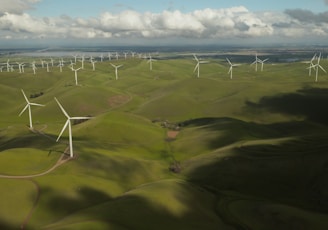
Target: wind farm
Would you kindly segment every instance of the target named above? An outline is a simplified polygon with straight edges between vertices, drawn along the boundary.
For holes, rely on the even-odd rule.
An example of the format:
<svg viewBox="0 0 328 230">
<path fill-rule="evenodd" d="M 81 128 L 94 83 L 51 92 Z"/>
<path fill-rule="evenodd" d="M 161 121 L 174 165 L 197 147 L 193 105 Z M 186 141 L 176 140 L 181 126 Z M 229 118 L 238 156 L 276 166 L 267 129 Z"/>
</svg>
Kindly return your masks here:
<svg viewBox="0 0 328 230">
<path fill-rule="evenodd" d="M 0 117 L 0 199 L 0 228 L 5 229 L 99 229 L 259 229 L 327 229 L 327 154 L 328 76 L 324 70 L 328 68 L 327 50 L 322 48 L 299 50 L 263 49 L 213 48 L 204 51 L 186 49 L 178 52 L 173 49 L 146 48 L 128 47 L 74 48 L 58 54 L 56 50 L 21 52 L 0 55 L 0 63 L 4 71 L 0 73 L 1 104 Z M 265 69 L 258 65 L 259 71 L 254 71 L 254 64 L 262 65 L 265 61 Z M 20 71 L 18 63 L 26 63 L 24 72 Z M 254 63 L 254 52 L 259 62 Z M 158 60 L 150 69 L 151 61 Z"/>
</svg>

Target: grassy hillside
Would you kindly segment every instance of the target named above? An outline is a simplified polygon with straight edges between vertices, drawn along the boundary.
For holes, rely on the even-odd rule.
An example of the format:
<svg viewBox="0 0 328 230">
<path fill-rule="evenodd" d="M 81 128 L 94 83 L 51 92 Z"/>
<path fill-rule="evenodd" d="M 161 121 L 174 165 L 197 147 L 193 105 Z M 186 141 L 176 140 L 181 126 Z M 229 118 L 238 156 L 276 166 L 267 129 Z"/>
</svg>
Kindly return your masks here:
<svg viewBox="0 0 328 230">
<path fill-rule="evenodd" d="M 97 62 L 95 72 L 89 62 L 78 73 L 78 85 L 75 85 L 74 73 L 68 67 L 69 57 L 62 72 L 54 65 L 49 72 L 38 63 L 36 75 L 28 65 L 24 73 L 4 71 L 0 73 L 1 106 L 0 113 L 0 186 L 0 227 L 4 229 L 16 229 L 22 226 L 27 229 L 257 229 L 327 229 L 328 195 L 327 171 L 328 103 L 328 76 L 319 72 L 319 81 L 314 83 L 314 75 L 308 76 L 307 63 L 267 63 L 262 73 L 246 62 L 234 69 L 232 80 L 228 72 L 229 66 L 225 59 L 202 58 L 210 62 L 201 65 L 199 79 L 193 71 L 196 63 L 193 59 L 180 56 L 170 59 L 153 55 L 157 59 L 151 72 L 147 60 L 136 58 L 112 60 L 113 65 L 124 64 L 118 71 L 119 79 L 115 80 L 115 72 L 109 61 Z M 70 116 L 91 116 L 92 119 L 72 125 L 74 158 L 68 159 L 68 133 L 67 129 L 57 143 L 56 139 L 67 119 L 55 101 L 55 96 Z M 26 104 L 21 89 L 25 92 L 31 103 L 43 103 L 44 107 L 32 106 L 34 131 L 30 130 L 28 110 L 18 116 Z M 20 61 L 31 62 L 31 58 L 21 56 Z M 327 67 L 328 61 L 322 60 L 322 66 Z"/>
</svg>

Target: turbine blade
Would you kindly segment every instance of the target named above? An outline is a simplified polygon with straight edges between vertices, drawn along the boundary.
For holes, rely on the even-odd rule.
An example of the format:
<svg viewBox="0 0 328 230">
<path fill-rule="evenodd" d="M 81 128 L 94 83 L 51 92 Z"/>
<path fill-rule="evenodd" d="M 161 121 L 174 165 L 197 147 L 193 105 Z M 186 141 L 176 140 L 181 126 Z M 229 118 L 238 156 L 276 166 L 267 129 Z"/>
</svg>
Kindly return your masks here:
<svg viewBox="0 0 328 230">
<path fill-rule="evenodd" d="M 195 67 L 193 72 L 195 72 L 199 67 L 199 63 L 197 63 Z"/>
<path fill-rule="evenodd" d="M 64 109 L 57 99 L 56 97 L 54 98 L 61 109 L 65 116 L 69 119 L 70 117 L 66 111 Z"/>
<path fill-rule="evenodd" d="M 30 105 L 39 106 L 44 106 L 46 105 L 35 103 L 29 103 Z"/>
<path fill-rule="evenodd" d="M 74 120 L 87 119 L 92 119 L 92 117 L 72 117 L 69 119 Z"/>
<path fill-rule="evenodd" d="M 324 71 L 326 73 L 327 73 L 325 69 L 320 65 L 318 65 L 320 69 Z"/>
<path fill-rule="evenodd" d="M 226 58 L 227 61 L 231 66 L 232 64 L 228 58 Z"/>
<path fill-rule="evenodd" d="M 29 104 L 27 104 L 23 109 L 19 115 L 20 117 L 24 112 L 29 106 Z"/>
<path fill-rule="evenodd" d="M 22 88 L 21 90 L 25 99 L 28 104 L 29 102 L 29 101 L 24 92 Z"/>
<path fill-rule="evenodd" d="M 57 143 L 58 141 L 65 130 L 69 123 L 69 119 L 68 118 L 64 126 L 63 127 L 63 128 L 60 133 L 56 141 Z"/>
<path fill-rule="evenodd" d="M 195 54 L 193 54 L 194 58 L 197 62 L 199 61 Z"/>
</svg>

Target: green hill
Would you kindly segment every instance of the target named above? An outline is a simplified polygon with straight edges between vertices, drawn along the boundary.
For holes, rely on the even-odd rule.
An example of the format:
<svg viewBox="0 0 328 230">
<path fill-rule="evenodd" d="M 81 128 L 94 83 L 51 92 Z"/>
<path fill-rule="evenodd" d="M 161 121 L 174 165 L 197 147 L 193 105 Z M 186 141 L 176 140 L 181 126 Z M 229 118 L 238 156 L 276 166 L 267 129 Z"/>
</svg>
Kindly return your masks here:
<svg viewBox="0 0 328 230">
<path fill-rule="evenodd" d="M 328 77 L 320 72 L 319 82 L 314 82 L 314 76 L 308 76 L 305 63 L 267 63 L 263 71 L 255 72 L 254 67 L 246 63 L 234 69 L 232 80 L 228 72 L 228 65 L 224 59 L 208 58 L 209 63 L 201 65 L 200 78 L 194 73 L 195 60 L 183 56 L 167 59 L 158 55 L 151 71 L 145 59 L 112 60 L 112 64 L 124 64 L 119 70 L 119 78 L 115 81 L 115 73 L 109 61 L 96 62 L 96 71 L 92 71 L 90 62 L 85 64 L 85 69 L 78 72 L 79 85 L 75 85 L 74 73 L 66 65 L 60 73 L 58 67 L 51 67 L 49 73 L 39 65 L 35 76 L 28 66 L 25 73 L 11 72 L 0 72 L 1 107 L 0 112 L 0 186 L 0 228 L 5 229 L 16 229 L 22 226 L 27 229 L 242 229 L 327 229 L 328 193 L 327 149 Z M 74 159 L 68 159 L 68 133 L 67 129 L 57 143 L 56 140 L 67 119 L 55 101 L 55 96 L 70 116 L 91 116 L 90 120 L 77 122 L 72 124 Z M 28 129 L 29 119 L 28 111 L 18 116 L 26 104 L 21 89 L 26 93 L 31 103 L 43 103 L 44 107 L 32 106 L 34 130 Z M 22 57 L 27 62 L 32 60 L 27 57 Z M 323 60 L 322 65 L 327 65 L 327 61 Z"/>
</svg>

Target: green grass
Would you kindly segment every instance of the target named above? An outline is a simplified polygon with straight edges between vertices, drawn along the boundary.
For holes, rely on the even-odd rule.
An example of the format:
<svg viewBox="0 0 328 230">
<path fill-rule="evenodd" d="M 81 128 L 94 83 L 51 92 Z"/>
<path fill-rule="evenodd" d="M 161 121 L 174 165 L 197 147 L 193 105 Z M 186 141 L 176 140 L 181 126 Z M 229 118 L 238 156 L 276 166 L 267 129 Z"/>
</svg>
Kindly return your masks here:
<svg viewBox="0 0 328 230">
<path fill-rule="evenodd" d="M 327 157 L 327 106 L 328 78 L 321 72 L 317 84 L 313 76 L 309 77 L 304 63 L 292 63 L 266 64 L 263 72 L 254 72 L 254 66 L 244 64 L 234 69 L 232 80 L 229 75 L 227 62 L 222 59 L 209 58 L 209 63 L 202 65 L 200 79 L 193 72 L 195 61 L 190 58 L 165 59 L 154 62 L 152 72 L 146 61 L 141 59 L 113 60 L 112 64 L 124 64 L 119 70 L 119 79 L 115 81 L 115 73 L 108 61 L 96 63 L 96 71 L 92 71 L 90 63 L 86 63 L 85 69 L 78 72 L 79 85 L 75 87 L 74 74 L 66 65 L 61 74 L 56 66 L 48 73 L 40 67 L 35 76 L 28 67 L 25 74 L 2 72 L 0 76 L 1 103 L 0 116 L 0 175 L 29 175 L 44 172 L 55 164 L 68 145 L 68 130 L 64 132 L 59 142 L 55 141 L 67 119 L 53 98 L 58 99 L 70 116 L 92 116 L 91 120 L 72 126 L 74 151 L 76 158 L 60 166 L 48 174 L 30 179 L 14 179 L 0 178 L 0 204 L 0 227 L 7 229 L 19 228 L 35 205 L 27 224 L 30 229 L 189 229 L 285 229 L 289 228 L 306 229 L 325 229 L 328 208 Z M 39 133 L 28 131 L 28 113 L 17 116 L 26 104 L 20 89 L 28 95 L 43 92 L 42 96 L 30 99 L 31 102 L 44 104 L 46 107 L 32 107 L 34 127 Z M 167 129 L 152 120 L 166 121 L 180 125 L 181 129 L 174 140 L 167 140 Z M 178 175 L 168 169 L 172 163 L 178 163 L 182 169 Z M 323 60 L 321 65 L 326 66 L 327 62 Z"/>
</svg>

